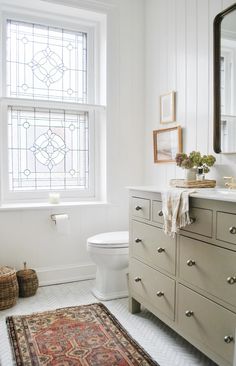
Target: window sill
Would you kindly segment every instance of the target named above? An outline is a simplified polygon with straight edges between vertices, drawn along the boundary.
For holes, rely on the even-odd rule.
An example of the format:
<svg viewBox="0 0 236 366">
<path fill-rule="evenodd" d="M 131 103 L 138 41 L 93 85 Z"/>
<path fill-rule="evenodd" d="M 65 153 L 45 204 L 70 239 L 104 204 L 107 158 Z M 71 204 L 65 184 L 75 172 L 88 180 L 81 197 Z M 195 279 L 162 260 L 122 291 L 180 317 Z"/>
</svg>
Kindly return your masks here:
<svg viewBox="0 0 236 366">
<path fill-rule="evenodd" d="M 107 206 L 111 204 L 106 201 L 81 201 L 77 202 L 62 202 L 58 204 L 44 203 L 39 202 L 29 203 L 14 203 L 4 204 L 0 205 L 0 211 L 8 211 L 27 210 L 33 210 L 54 209 L 58 209 L 70 207 L 80 207 L 84 206 L 89 207 Z"/>
</svg>

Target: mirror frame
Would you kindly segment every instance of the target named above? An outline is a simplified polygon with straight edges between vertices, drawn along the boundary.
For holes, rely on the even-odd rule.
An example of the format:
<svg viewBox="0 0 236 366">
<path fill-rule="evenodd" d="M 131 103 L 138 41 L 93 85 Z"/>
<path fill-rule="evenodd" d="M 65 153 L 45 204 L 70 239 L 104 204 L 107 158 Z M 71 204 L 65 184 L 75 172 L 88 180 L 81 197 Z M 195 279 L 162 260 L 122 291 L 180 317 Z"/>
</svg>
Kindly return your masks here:
<svg viewBox="0 0 236 366">
<path fill-rule="evenodd" d="M 221 46 L 221 23 L 225 16 L 235 10 L 236 10 L 236 3 L 235 3 L 224 10 L 217 15 L 214 20 L 213 29 L 213 58 L 214 90 L 213 94 L 214 96 L 214 100 L 213 105 L 214 109 L 213 124 L 213 147 L 215 153 L 221 153 L 221 105 L 220 82 L 221 84 L 220 75 L 220 68 Z"/>
</svg>

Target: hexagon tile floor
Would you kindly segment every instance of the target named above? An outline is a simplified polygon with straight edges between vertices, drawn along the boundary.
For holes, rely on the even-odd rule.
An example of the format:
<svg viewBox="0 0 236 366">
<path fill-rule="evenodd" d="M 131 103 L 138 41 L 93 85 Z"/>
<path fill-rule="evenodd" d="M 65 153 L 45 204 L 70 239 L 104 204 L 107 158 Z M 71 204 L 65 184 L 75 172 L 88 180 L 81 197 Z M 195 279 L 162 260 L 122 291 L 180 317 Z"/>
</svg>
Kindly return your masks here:
<svg viewBox="0 0 236 366">
<path fill-rule="evenodd" d="M 128 312 L 128 299 L 125 298 L 103 302 L 117 318 L 135 340 L 162 366 L 214 366 L 216 365 L 169 328 L 149 312 L 145 310 L 138 314 L 133 315 Z M 69 306 L 92 303 L 98 301 L 90 292 L 93 281 L 81 281 L 72 283 L 44 287 L 40 287 L 36 295 L 32 297 L 23 299 L 19 299 L 17 305 L 10 309 L 6 310 L 0 312 L 0 366 L 12 366 L 14 365 L 4 317 L 11 315 L 20 314 L 27 314 Z"/>
</svg>

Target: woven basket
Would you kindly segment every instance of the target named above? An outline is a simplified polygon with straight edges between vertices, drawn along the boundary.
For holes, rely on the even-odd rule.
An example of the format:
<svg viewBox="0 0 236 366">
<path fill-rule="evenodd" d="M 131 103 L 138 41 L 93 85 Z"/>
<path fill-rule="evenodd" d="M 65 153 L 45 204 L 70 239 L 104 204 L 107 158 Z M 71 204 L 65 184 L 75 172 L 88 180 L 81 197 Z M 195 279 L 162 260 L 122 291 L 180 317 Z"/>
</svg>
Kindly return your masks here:
<svg viewBox="0 0 236 366">
<path fill-rule="evenodd" d="M 24 269 L 22 270 L 17 271 L 16 276 L 17 274 L 17 279 L 19 287 L 19 296 L 22 297 L 29 297 L 35 295 L 39 285 L 38 280 L 38 278 L 35 270 L 26 268 L 26 261 L 24 264 Z"/>
<path fill-rule="evenodd" d="M 6 266 L 2 266 L 1 268 L 0 266 L 0 310 L 8 309 L 9 308 L 15 305 L 18 297 L 18 286 L 16 274 L 16 271 L 12 268 Z"/>
</svg>

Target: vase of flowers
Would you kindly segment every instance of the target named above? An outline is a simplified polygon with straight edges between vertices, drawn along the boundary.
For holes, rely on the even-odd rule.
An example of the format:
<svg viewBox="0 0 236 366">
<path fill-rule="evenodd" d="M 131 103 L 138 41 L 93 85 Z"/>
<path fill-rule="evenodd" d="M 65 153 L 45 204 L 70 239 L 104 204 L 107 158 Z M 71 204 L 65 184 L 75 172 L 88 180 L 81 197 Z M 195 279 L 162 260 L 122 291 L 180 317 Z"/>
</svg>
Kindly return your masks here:
<svg viewBox="0 0 236 366">
<path fill-rule="evenodd" d="M 185 169 L 185 179 L 188 181 L 196 180 L 197 169 L 195 168 L 191 168 L 189 169 Z"/>
<path fill-rule="evenodd" d="M 199 169 L 200 170 L 201 170 L 203 174 L 205 174 L 209 172 L 211 167 L 213 166 L 216 160 L 214 156 L 212 155 L 204 155 L 202 156 L 200 152 L 196 151 L 192 151 L 188 156 L 186 153 L 179 153 L 177 154 L 175 159 L 177 166 L 178 166 L 186 170 L 186 180 L 196 180 L 196 175 Z"/>
</svg>

